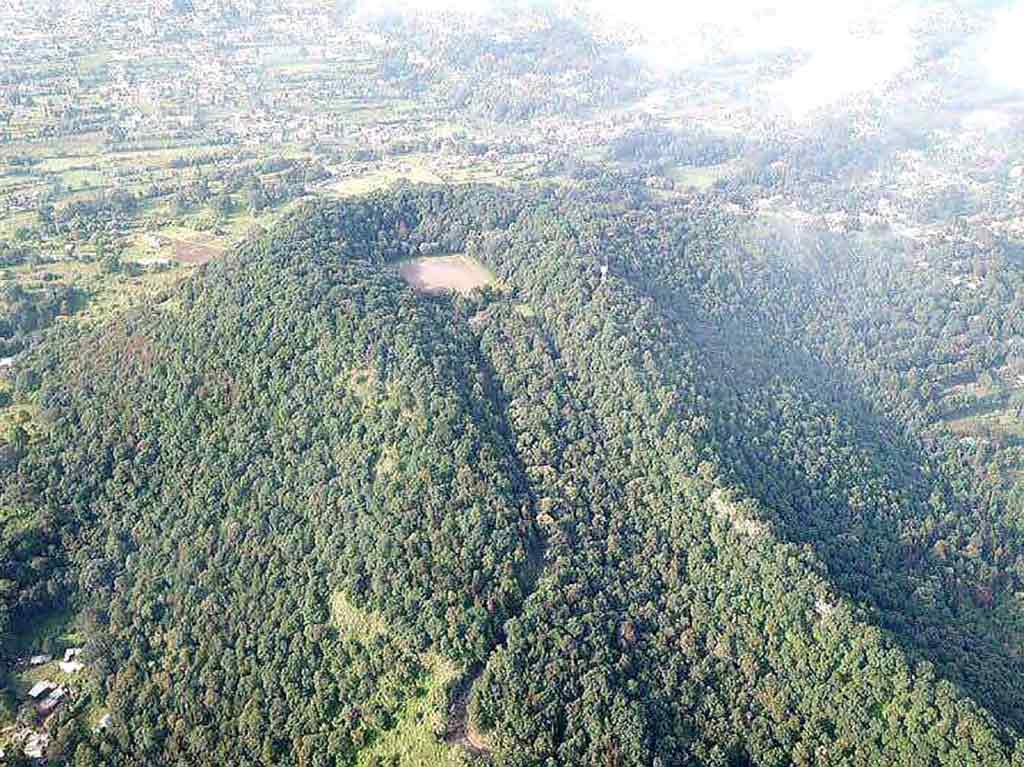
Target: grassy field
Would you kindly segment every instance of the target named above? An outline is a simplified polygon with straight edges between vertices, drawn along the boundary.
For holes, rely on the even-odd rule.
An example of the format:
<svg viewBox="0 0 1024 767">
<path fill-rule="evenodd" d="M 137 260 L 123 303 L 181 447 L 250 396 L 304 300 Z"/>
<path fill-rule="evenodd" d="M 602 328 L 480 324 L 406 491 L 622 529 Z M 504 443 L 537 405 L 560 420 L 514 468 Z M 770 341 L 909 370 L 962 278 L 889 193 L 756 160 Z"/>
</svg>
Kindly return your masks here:
<svg viewBox="0 0 1024 767">
<path fill-rule="evenodd" d="M 20 426 L 31 436 L 38 430 L 38 422 L 37 417 L 40 409 L 34 404 L 25 402 L 13 402 L 0 409 L 0 438 L 8 439 L 15 427 Z M 10 393 L 11 385 L 8 380 L 0 380 L 0 391 Z"/>
<path fill-rule="evenodd" d="M 718 180 L 727 176 L 732 171 L 732 166 L 728 163 L 701 167 L 680 165 L 673 168 L 666 174 L 678 185 L 691 186 L 703 191 L 714 185 Z"/>
<path fill-rule="evenodd" d="M 33 213 L 27 212 L 25 213 L 18 213 L 0 217 L 0 239 L 13 240 L 16 232 L 19 228 L 33 225 L 36 221 L 36 217 Z"/>
<path fill-rule="evenodd" d="M 447 716 L 447 688 L 459 677 L 459 669 L 452 662 L 435 655 L 427 655 L 424 665 L 427 671 L 422 683 L 404 706 L 395 727 L 381 734 L 369 748 L 360 751 L 357 763 L 360 767 L 372 767 L 397 764 L 403 767 L 468 767 L 471 763 L 467 752 L 459 746 L 446 744 L 439 735 L 445 731 Z"/>
<path fill-rule="evenodd" d="M 362 610 L 354 605 L 341 593 L 336 593 L 332 602 L 332 614 L 335 624 L 340 632 L 360 638 L 364 642 L 372 641 L 375 637 L 388 633 L 387 623 L 377 614 L 369 611 Z"/>
<path fill-rule="evenodd" d="M 393 726 L 375 734 L 371 744 L 360 751 L 357 760 L 358 767 L 377 767 L 383 765 L 400 765 L 404 767 L 465 767 L 470 764 L 466 751 L 459 745 L 446 743 L 443 736 L 447 728 L 449 691 L 463 673 L 458 664 L 431 652 L 421 655 L 423 673 L 419 683 L 405 698 Z M 392 629 L 379 614 L 358 608 L 342 594 L 337 593 L 332 600 L 332 620 L 340 633 L 364 645 L 392 638 Z"/>
<path fill-rule="evenodd" d="M 390 188 L 401 181 L 430 184 L 491 184 L 505 187 L 532 181 L 537 178 L 536 159 L 527 158 L 514 162 L 496 163 L 481 159 L 467 164 L 439 162 L 435 156 L 411 154 L 385 160 L 378 166 L 368 166 L 364 171 L 332 183 L 322 191 L 341 198 L 361 195 Z"/>
<path fill-rule="evenodd" d="M 18 283 L 27 288 L 57 282 L 73 285 L 88 293 L 89 298 L 83 309 L 74 315 L 56 320 L 84 325 L 89 325 L 102 321 L 127 308 L 145 302 L 151 302 L 156 295 L 173 286 L 190 273 L 190 267 L 174 266 L 163 270 L 147 271 L 139 275 L 134 275 L 125 270 L 111 274 L 103 272 L 100 264 L 75 261 L 61 261 L 42 265 L 19 267 L 13 270 Z"/>
<path fill-rule="evenodd" d="M 944 395 L 965 397 L 971 403 L 966 406 L 961 405 L 946 418 L 946 425 L 956 433 L 965 436 L 991 438 L 1012 442 L 1024 442 L 1024 421 L 1015 416 L 1015 400 L 1024 393 L 1024 388 L 1007 369 L 993 371 L 992 380 L 985 383 L 979 380 L 959 383 L 948 388 Z"/>
<path fill-rule="evenodd" d="M 91 168 L 102 159 L 102 155 L 88 155 L 86 156 L 55 156 L 49 157 L 32 167 L 32 171 L 40 173 L 61 173 L 84 168 Z"/>
<path fill-rule="evenodd" d="M 99 51 L 79 58 L 78 63 L 78 71 L 82 76 L 86 76 L 94 74 L 108 63 L 112 57 L 110 51 Z"/>
<path fill-rule="evenodd" d="M 429 183 L 436 184 L 443 183 L 443 179 L 424 165 L 416 163 L 408 163 L 404 167 L 384 168 L 371 170 L 363 174 L 344 179 L 333 184 L 328 191 L 340 197 L 348 197 L 357 196 L 384 189 L 388 189 L 400 181 L 405 180 L 414 183 Z"/>
<path fill-rule="evenodd" d="M 1014 442 L 1024 442 L 1024 422 L 1017 418 L 1007 410 L 997 410 L 990 412 L 965 416 L 948 420 L 947 425 L 952 431 L 963 436 L 982 437 L 987 435 Z"/>
</svg>

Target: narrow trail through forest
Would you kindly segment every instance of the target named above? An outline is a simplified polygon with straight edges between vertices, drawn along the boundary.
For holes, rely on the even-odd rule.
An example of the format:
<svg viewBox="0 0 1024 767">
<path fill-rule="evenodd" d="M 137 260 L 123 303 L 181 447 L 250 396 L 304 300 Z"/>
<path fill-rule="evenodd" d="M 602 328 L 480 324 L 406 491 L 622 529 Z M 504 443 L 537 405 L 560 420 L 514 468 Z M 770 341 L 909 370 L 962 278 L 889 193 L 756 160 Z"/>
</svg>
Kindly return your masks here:
<svg viewBox="0 0 1024 767">
<path fill-rule="evenodd" d="M 445 744 L 460 746 L 477 756 L 484 756 L 489 754 L 491 750 L 485 738 L 473 728 L 469 720 L 468 708 L 473 685 L 479 677 L 483 670 L 482 665 L 470 669 L 457 684 L 452 691 L 448 713 L 448 725 L 444 737 Z"/>
</svg>

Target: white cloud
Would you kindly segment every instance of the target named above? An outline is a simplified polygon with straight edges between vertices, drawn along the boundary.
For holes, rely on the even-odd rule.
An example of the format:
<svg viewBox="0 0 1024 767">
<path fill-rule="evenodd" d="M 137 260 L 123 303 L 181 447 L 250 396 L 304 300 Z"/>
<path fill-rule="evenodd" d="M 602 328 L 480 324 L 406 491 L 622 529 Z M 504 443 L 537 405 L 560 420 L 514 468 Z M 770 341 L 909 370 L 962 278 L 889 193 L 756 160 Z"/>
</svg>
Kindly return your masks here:
<svg viewBox="0 0 1024 767">
<path fill-rule="evenodd" d="M 700 3 L 664 0 L 414 0 L 359 0 L 358 6 L 363 12 L 384 11 L 454 12 L 486 15 L 497 7 L 543 5 L 570 16 L 582 14 L 602 20 L 608 28 L 617 32 L 631 31 L 637 43 L 633 49 L 655 73 L 669 74 L 726 57 L 788 51 L 798 54 L 804 62 L 788 77 L 767 87 L 766 95 L 784 111 L 798 118 L 860 92 L 875 90 L 912 65 L 918 50 L 913 29 L 929 10 L 928 4 L 917 0 L 858 0 L 854 2 L 811 0 L 714 0 Z M 972 39 L 970 60 L 983 66 L 993 86 L 1024 90 L 1024 0 L 1018 0 L 1011 9 L 997 12 L 990 31 Z"/>
<path fill-rule="evenodd" d="M 790 50 L 806 57 L 806 61 L 791 77 L 772 88 L 771 94 L 782 107 L 798 116 L 827 105 L 856 92 L 875 88 L 912 63 L 915 49 L 910 28 L 916 12 L 903 0 L 861 0 L 855 3 L 822 2 L 818 0 L 721 0 L 711 3 L 667 3 L 650 0 L 593 0 L 592 4 L 609 23 L 633 27 L 645 38 L 637 50 L 654 70 L 667 73 L 721 57 Z"/>
<path fill-rule="evenodd" d="M 792 114 L 801 117 L 816 109 L 828 106 L 852 94 L 876 89 L 913 64 L 916 47 L 911 29 L 912 16 L 904 12 L 891 12 L 881 30 L 868 34 L 856 34 L 848 28 L 822 28 L 817 36 L 808 39 L 811 56 L 807 62 L 773 90 Z"/>
<path fill-rule="evenodd" d="M 988 76 L 994 85 L 1018 91 L 1024 91 L 1024 3 L 1018 3 L 1012 7 L 1001 11 L 996 14 L 991 30 L 982 42 L 980 58 Z"/>
</svg>

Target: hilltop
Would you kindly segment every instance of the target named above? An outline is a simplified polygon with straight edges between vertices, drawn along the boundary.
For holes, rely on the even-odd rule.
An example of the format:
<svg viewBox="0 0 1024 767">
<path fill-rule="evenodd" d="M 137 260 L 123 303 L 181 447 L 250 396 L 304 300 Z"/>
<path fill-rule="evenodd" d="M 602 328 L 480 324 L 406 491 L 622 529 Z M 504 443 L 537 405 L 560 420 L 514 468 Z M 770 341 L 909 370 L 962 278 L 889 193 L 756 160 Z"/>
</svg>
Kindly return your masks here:
<svg viewBox="0 0 1024 767">
<path fill-rule="evenodd" d="M 18 395 L 37 402 L 44 432 L 8 460 L 3 502 L 26 520 L 6 537 L 5 604 L 15 630 L 42 609 L 78 610 L 94 700 L 111 709 L 110 728 L 95 735 L 68 711 L 55 731 L 51 751 L 83 764 L 255 763 L 387 763 L 389 753 L 501 764 L 878 763 L 1011 764 L 1022 725 L 1017 702 L 1024 680 L 1011 613 L 1020 587 L 1020 505 L 971 473 L 955 437 L 930 422 L 927 392 L 901 381 L 930 366 L 919 302 L 936 300 L 912 275 L 866 246 L 841 262 L 786 248 L 721 211 L 670 206 L 598 181 L 584 190 L 514 193 L 488 188 L 409 187 L 352 201 L 307 203 L 271 230 L 204 266 L 162 300 L 36 348 L 19 376 Z M 416 290 L 401 268 L 425 249 L 491 277 L 471 292 Z M 1020 289 L 1016 270 L 990 267 L 985 290 L 995 296 Z M 901 281 L 902 304 L 874 313 L 888 289 L 879 270 Z M 995 298 L 979 308 L 1005 327 L 1021 320 Z M 910 329 L 879 350 L 877 335 L 889 323 Z M 904 349 L 916 353 L 911 370 L 896 362 Z"/>
</svg>

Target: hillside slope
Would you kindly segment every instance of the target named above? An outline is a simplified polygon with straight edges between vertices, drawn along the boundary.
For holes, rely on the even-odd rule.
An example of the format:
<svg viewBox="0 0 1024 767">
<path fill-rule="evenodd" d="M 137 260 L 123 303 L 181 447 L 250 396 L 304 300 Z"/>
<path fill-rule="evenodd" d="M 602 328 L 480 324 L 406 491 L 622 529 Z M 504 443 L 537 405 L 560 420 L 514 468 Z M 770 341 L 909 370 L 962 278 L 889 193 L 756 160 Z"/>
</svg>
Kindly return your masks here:
<svg viewBox="0 0 1024 767">
<path fill-rule="evenodd" d="M 460 670 L 449 692 L 468 691 L 467 730 L 476 746 L 464 758 L 508 764 L 1010 764 L 1020 749 L 1020 535 L 1000 489 L 976 484 L 950 442 L 924 442 L 914 399 L 886 414 L 886 380 L 819 328 L 824 318 L 856 337 L 857 303 L 827 300 L 835 275 L 728 249 L 738 225 L 707 211 L 660 212 L 644 201 L 598 188 L 585 198 L 417 188 L 352 202 L 310 205 L 263 238 L 208 266 L 166 300 L 84 336 L 69 334 L 40 348 L 18 385 L 38 402 L 49 431 L 8 462 L 3 502 L 33 522 L 5 529 L 5 606 L 15 631 L 39 609 L 73 605 L 82 615 L 95 700 L 114 714 L 110 732 L 98 736 L 64 713 L 52 750 L 74 764 L 351 764 L 389 739 L 438 655 Z M 397 265 L 422 245 L 477 258 L 497 274 L 497 285 L 467 296 L 417 293 L 403 282 Z M 337 600 L 363 616 L 338 623 Z"/>
</svg>

